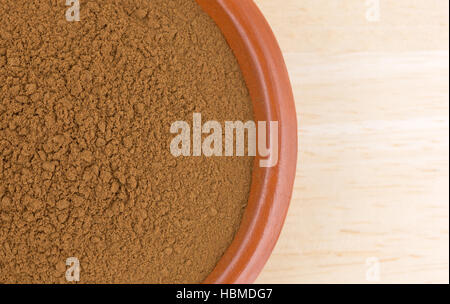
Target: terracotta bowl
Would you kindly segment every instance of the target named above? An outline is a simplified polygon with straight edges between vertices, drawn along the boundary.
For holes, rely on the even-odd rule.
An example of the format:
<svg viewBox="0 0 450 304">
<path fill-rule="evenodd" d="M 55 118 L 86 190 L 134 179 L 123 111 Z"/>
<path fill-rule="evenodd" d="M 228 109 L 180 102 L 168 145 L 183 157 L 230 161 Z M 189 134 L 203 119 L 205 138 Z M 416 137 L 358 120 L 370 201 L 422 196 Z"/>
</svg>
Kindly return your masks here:
<svg viewBox="0 0 450 304">
<path fill-rule="evenodd" d="M 278 165 L 272 168 L 260 168 L 259 163 L 259 157 L 256 158 L 253 173 L 253 180 L 248 205 L 240 228 L 234 240 L 214 270 L 204 282 L 208 284 L 253 283 L 265 265 L 277 241 L 283 225 L 291 198 L 296 169 L 297 157 L 297 124 L 295 106 L 289 78 L 282 54 L 277 42 L 266 20 L 252 0 L 197 0 L 201 7 L 210 15 L 220 28 L 237 58 L 242 71 L 252 99 L 256 121 L 278 121 L 279 126 L 278 143 L 279 158 Z"/>
</svg>

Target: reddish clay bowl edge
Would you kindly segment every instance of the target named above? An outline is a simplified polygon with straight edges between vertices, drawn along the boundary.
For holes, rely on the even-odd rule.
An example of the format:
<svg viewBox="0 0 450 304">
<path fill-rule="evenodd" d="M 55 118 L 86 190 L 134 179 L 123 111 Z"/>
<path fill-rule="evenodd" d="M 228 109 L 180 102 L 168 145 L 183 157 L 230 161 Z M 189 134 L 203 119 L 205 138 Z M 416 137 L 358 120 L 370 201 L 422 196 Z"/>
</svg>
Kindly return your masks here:
<svg viewBox="0 0 450 304">
<path fill-rule="evenodd" d="M 286 217 L 292 193 L 296 170 L 298 146 L 297 129 L 297 119 L 293 94 L 286 66 L 279 46 L 269 25 L 253 0 L 196 0 L 206 13 L 210 15 L 221 30 L 238 60 L 251 96 L 256 121 L 278 121 L 279 132 L 278 137 L 279 160 L 277 166 L 270 168 L 260 168 L 259 163 L 260 157 L 256 157 L 253 172 L 253 179 L 248 204 L 240 227 L 233 241 L 213 271 L 203 283 L 211 284 L 253 283 L 264 267 L 278 239 Z"/>
</svg>

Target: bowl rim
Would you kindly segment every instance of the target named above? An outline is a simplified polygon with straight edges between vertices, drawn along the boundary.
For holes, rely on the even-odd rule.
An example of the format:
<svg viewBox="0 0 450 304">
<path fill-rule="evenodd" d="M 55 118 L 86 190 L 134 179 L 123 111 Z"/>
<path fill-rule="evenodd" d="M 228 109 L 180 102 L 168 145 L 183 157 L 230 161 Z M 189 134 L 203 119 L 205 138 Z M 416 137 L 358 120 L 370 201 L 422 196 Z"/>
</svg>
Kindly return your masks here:
<svg viewBox="0 0 450 304">
<path fill-rule="evenodd" d="M 278 239 L 286 217 L 292 194 L 296 172 L 298 147 L 296 110 L 290 80 L 280 47 L 268 23 L 253 0 L 195 0 L 215 22 L 221 30 L 234 53 L 242 71 L 252 100 L 255 119 L 257 121 L 278 121 L 278 147 L 279 157 L 278 164 L 271 168 L 261 168 L 259 164 L 260 156 L 255 158 L 249 201 L 239 229 L 234 239 L 212 272 L 203 283 L 210 284 L 253 283 L 264 267 Z"/>
</svg>

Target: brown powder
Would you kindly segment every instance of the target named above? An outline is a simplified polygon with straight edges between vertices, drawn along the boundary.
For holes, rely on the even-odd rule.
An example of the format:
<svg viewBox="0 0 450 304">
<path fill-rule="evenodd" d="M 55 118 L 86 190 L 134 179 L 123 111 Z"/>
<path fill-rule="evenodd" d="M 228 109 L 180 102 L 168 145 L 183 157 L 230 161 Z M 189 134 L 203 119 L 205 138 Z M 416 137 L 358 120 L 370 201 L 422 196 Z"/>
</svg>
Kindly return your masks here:
<svg viewBox="0 0 450 304">
<path fill-rule="evenodd" d="M 81 1 L 81 22 L 67 22 L 65 0 L 0 0 L 0 176 L 0 283 L 65 283 L 66 258 L 77 257 L 81 264 L 81 283 L 199 283 L 210 273 L 231 242 L 239 226 L 249 193 L 253 158 L 249 157 L 173 157 L 170 153 L 170 125 L 177 120 L 192 121 L 193 112 L 202 113 L 204 120 L 252 120 L 251 102 L 236 60 L 218 28 L 193 0 L 143 0 Z"/>
</svg>

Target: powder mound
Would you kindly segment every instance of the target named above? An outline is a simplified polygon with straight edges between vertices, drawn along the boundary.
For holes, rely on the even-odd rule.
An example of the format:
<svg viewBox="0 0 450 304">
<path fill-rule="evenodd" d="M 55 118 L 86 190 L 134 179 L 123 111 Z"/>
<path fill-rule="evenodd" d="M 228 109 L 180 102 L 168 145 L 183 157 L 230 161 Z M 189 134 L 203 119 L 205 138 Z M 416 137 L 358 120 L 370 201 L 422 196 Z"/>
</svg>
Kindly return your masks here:
<svg viewBox="0 0 450 304">
<path fill-rule="evenodd" d="M 176 158 L 170 154 L 170 125 L 177 120 L 192 121 L 193 112 L 202 113 L 204 120 L 251 120 L 253 116 L 249 95 L 236 60 L 218 28 L 193 0 L 141 0 L 81 1 L 81 22 L 67 22 L 65 1 L 29 1 L 1 0 L 0 5 L 0 170 L 0 283 L 65 283 L 66 260 L 72 256 L 80 260 L 80 283 L 199 283 L 211 272 L 231 242 L 239 226 L 249 195 L 253 159 L 249 157 L 225 158 L 186 157 Z"/>
</svg>

